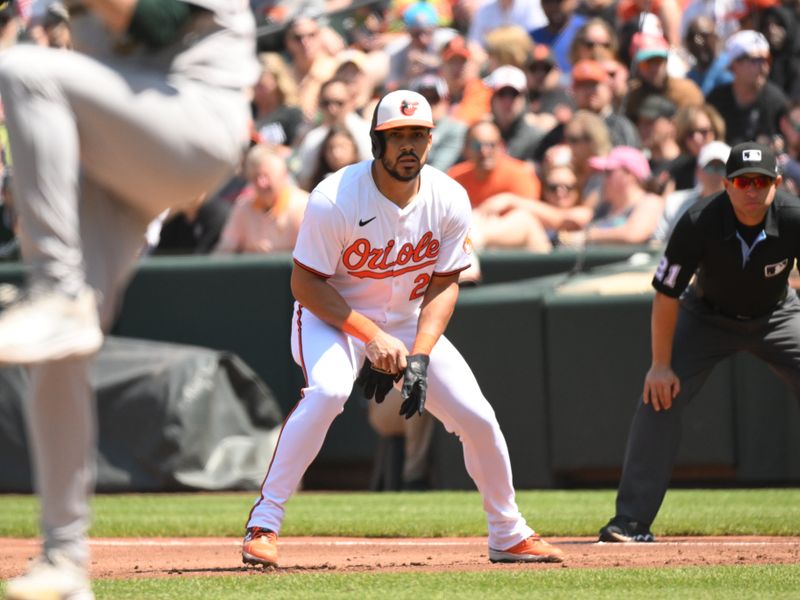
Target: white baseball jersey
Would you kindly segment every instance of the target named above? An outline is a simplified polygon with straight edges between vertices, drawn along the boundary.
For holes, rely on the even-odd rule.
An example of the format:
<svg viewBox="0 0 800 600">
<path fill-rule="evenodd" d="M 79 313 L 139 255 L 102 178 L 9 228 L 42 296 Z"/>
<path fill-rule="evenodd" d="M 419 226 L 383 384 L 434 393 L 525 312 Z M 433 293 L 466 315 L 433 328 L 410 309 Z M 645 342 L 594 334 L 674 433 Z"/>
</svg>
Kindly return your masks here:
<svg viewBox="0 0 800 600">
<path fill-rule="evenodd" d="M 378 190 L 371 173 L 372 160 L 368 160 L 344 168 L 322 181 L 311 194 L 293 255 L 295 262 L 304 268 L 325 277 L 352 308 L 379 324 L 391 324 L 418 315 L 422 299 L 433 275 L 455 274 L 469 267 L 472 248 L 469 236 L 471 206 L 464 188 L 445 174 L 426 165 L 420 172 L 420 189 L 415 199 L 402 210 Z"/>
</svg>

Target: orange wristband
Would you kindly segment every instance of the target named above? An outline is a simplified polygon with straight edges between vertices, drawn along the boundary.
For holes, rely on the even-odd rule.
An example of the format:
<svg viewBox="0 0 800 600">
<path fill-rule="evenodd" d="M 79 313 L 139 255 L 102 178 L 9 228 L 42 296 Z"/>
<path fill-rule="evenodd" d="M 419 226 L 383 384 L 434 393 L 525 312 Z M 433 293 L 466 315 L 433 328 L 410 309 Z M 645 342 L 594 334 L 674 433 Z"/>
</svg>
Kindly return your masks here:
<svg viewBox="0 0 800 600">
<path fill-rule="evenodd" d="M 362 314 L 352 310 L 343 323 L 342 330 L 347 334 L 357 338 L 365 343 L 369 342 L 376 336 L 380 329 L 376 324 Z"/>
<path fill-rule="evenodd" d="M 421 332 L 417 334 L 411 353 L 412 354 L 422 354 L 429 355 L 438 338 L 439 337 L 428 333 Z"/>
</svg>

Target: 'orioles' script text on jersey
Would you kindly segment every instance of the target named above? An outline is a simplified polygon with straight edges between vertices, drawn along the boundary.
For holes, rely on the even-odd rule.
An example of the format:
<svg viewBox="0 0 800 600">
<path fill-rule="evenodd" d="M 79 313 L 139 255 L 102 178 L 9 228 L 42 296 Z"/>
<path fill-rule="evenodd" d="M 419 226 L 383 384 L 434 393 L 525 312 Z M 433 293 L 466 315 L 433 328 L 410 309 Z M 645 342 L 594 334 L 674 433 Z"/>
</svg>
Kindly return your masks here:
<svg viewBox="0 0 800 600">
<path fill-rule="evenodd" d="M 370 171 L 371 161 L 365 161 L 341 170 L 325 179 L 311 194 L 293 256 L 300 266 L 327 278 L 352 308 L 379 323 L 396 322 L 416 315 L 432 276 L 458 273 L 469 266 L 471 247 L 469 242 L 470 204 L 463 188 L 438 170 L 425 165 L 420 174 L 420 190 L 411 203 L 402 209 L 382 195 L 375 184 Z"/>
</svg>

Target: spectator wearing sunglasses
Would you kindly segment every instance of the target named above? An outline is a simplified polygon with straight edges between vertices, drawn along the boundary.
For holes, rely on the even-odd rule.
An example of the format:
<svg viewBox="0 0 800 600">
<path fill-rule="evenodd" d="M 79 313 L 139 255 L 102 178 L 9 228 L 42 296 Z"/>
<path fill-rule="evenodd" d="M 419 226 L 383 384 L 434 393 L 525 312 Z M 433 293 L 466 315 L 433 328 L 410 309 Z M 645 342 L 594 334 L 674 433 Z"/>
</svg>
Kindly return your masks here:
<svg viewBox="0 0 800 600">
<path fill-rule="evenodd" d="M 724 120 L 714 107 L 708 104 L 697 106 L 684 107 L 677 111 L 673 119 L 675 125 L 676 137 L 680 150 L 680 155 L 669 165 L 668 170 L 677 190 L 688 190 L 694 188 L 696 184 L 696 169 L 701 149 L 712 141 L 725 139 L 726 127 Z"/>
<path fill-rule="evenodd" d="M 369 127 L 370 123 L 355 112 L 355 99 L 351 93 L 347 82 L 337 79 L 331 79 L 324 83 L 320 90 L 319 103 L 320 124 L 301 136 L 297 150 L 290 160 L 290 167 L 297 181 L 305 182 L 309 180 L 316 164 L 316 158 L 319 154 L 320 148 L 332 125 L 337 123 L 345 126 L 351 133 L 359 149 L 359 161 L 372 157 Z"/>
<path fill-rule="evenodd" d="M 725 165 L 730 155 L 731 147 L 720 141 L 711 141 L 702 147 L 697 158 L 695 170 L 695 179 L 697 183 L 692 189 L 680 189 L 668 195 L 665 201 L 664 211 L 654 234 L 654 239 L 661 243 L 665 243 L 669 238 L 675 225 L 685 211 L 697 201 L 707 196 L 723 191 L 725 175 Z"/>
<path fill-rule="evenodd" d="M 561 82 L 561 73 L 551 49 L 543 44 L 536 44 L 531 51 L 524 69 L 527 78 L 528 100 L 528 115 L 529 121 L 540 129 L 547 131 L 559 123 L 563 123 L 569 120 L 574 110 L 574 102 L 567 89 Z"/>
<path fill-rule="evenodd" d="M 596 17 L 587 20 L 577 32 L 572 42 L 569 53 L 570 62 L 574 65 L 580 61 L 589 59 L 601 62 L 608 59 L 616 59 L 619 47 L 619 41 L 616 33 L 609 23 L 601 18 Z"/>
<path fill-rule="evenodd" d="M 528 163 L 512 158 L 505 153 L 500 132 L 492 121 L 482 121 L 468 129 L 464 153 L 467 160 L 452 167 L 447 173 L 465 188 L 472 204 L 473 214 L 471 237 L 474 247 L 478 250 L 489 247 L 522 248 L 537 252 L 549 251 L 550 243 L 542 226 L 531 222 L 530 216 L 507 200 L 509 196 L 522 203 L 538 202 L 541 192 L 540 182 L 533 169 Z M 504 210 L 481 210 L 484 204 L 507 204 Z"/>
<path fill-rule="evenodd" d="M 707 102 L 715 107 L 723 118 L 727 125 L 726 142 L 731 145 L 753 140 L 766 142 L 779 133 L 779 120 L 785 112 L 788 100 L 782 90 L 768 79 L 770 68 L 770 53 L 768 41 L 761 33 L 751 30 L 742 30 L 730 37 L 726 42 L 725 51 L 729 59 L 734 79 L 730 84 L 718 86 L 707 96 Z"/>
<path fill-rule="evenodd" d="M 313 119 L 317 109 L 318 97 L 322 83 L 332 77 L 336 67 L 336 61 L 326 49 L 323 43 L 323 34 L 321 25 L 317 18 L 304 14 L 300 14 L 292 19 L 288 25 L 285 34 L 285 45 L 291 71 L 299 90 L 299 105 L 307 119 Z"/>
<path fill-rule="evenodd" d="M 473 209 L 489 198 L 500 193 L 511 193 L 520 197 L 533 199 L 540 197 L 541 189 L 540 182 L 531 165 L 507 155 L 500 131 L 494 122 L 487 120 L 472 125 L 467 131 L 463 153 L 466 160 L 455 165 L 448 170 L 448 174 L 467 190 Z"/>
<path fill-rule="evenodd" d="M 800 199 L 779 189 L 781 178 L 775 154 L 769 146 L 746 142 L 733 147 L 726 164 L 724 190 L 692 205 L 677 222 L 651 283 L 656 291 L 651 311 L 652 361 L 644 381 L 643 392 L 631 426 L 616 500 L 615 515 L 600 531 L 601 542 L 654 541 L 650 529 L 667 491 L 681 434 L 683 410 L 702 387 L 715 364 L 740 351 L 747 351 L 769 364 L 800 400 L 800 299 L 787 283 L 800 252 Z"/>
</svg>

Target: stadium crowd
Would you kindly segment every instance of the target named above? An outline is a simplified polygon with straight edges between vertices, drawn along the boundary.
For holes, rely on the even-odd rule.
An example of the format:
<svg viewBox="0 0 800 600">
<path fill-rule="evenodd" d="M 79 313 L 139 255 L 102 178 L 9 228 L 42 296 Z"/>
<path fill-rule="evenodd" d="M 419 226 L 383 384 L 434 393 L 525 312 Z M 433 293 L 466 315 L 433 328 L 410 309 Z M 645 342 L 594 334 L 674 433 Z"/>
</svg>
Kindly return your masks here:
<svg viewBox="0 0 800 600">
<path fill-rule="evenodd" d="M 474 209 L 473 241 L 477 250 L 502 247 L 547 252 L 560 245 L 662 243 L 685 208 L 700 196 L 721 189 L 723 168 L 730 146 L 746 140 L 772 145 L 780 155 L 785 185 L 794 193 L 800 184 L 800 42 L 794 35 L 800 15 L 800 2 L 772 0 L 250 0 L 259 28 L 260 77 L 252 89 L 252 147 L 238 174 L 222 188 L 184 208 L 163 215 L 151 228 L 146 253 L 237 253 L 291 250 L 309 191 L 327 175 L 348 164 L 371 157 L 369 126 L 376 100 L 385 92 L 402 87 L 419 91 L 432 105 L 436 127 L 429 163 L 453 176 L 468 190 Z M 0 49 L 21 42 L 71 48 L 69 9 L 53 0 L 13 0 L 0 3 Z M 0 129 L 3 169 L 1 256 L 15 258 L 11 152 Z"/>
</svg>

